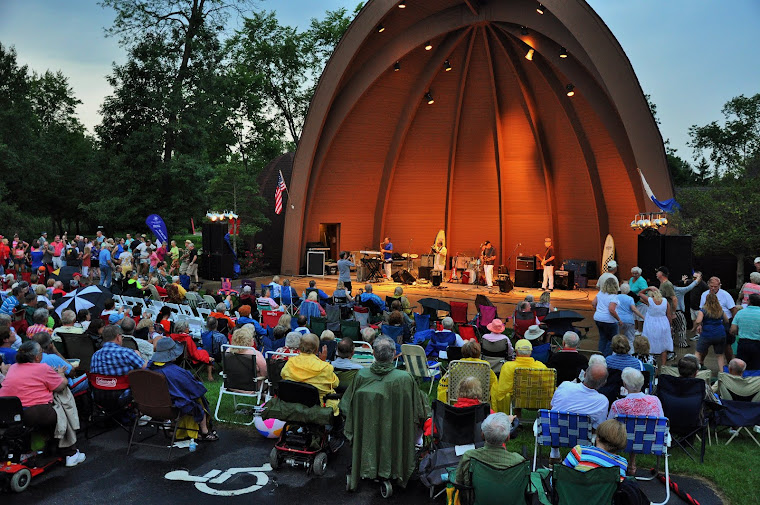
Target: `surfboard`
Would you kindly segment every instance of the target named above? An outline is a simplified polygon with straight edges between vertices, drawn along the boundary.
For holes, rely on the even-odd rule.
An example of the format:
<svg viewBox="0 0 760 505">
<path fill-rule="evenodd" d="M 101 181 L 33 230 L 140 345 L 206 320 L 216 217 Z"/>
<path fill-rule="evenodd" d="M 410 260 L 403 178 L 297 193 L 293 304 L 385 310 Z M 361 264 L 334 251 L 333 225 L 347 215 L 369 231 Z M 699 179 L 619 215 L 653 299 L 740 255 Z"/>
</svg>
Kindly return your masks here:
<svg viewBox="0 0 760 505">
<path fill-rule="evenodd" d="M 437 244 L 439 240 L 441 240 L 443 244 L 444 248 L 446 245 L 445 234 L 445 230 L 439 230 L 438 234 L 437 232 L 436 238 L 433 244 Z"/>
<path fill-rule="evenodd" d="M 602 252 L 602 263 L 600 272 L 602 273 L 607 272 L 607 268 L 610 261 L 614 260 L 615 256 L 615 245 L 614 240 L 611 234 L 608 234 L 606 238 L 604 246 Z"/>
</svg>

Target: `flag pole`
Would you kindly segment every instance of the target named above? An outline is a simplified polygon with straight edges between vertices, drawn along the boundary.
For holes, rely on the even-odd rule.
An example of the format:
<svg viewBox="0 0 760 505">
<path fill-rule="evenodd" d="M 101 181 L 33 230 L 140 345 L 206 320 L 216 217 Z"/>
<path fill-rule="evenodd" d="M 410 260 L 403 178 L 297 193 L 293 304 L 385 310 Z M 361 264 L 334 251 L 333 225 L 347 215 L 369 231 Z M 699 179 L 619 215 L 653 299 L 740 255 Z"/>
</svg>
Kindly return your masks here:
<svg viewBox="0 0 760 505">
<path fill-rule="evenodd" d="M 294 208 L 294 206 L 292 203 L 287 184 L 285 184 L 285 190 L 288 197 L 288 200 L 292 208 Z M 282 170 L 278 170 L 279 175 L 283 182 L 285 181 L 284 177 L 281 171 Z"/>
</svg>

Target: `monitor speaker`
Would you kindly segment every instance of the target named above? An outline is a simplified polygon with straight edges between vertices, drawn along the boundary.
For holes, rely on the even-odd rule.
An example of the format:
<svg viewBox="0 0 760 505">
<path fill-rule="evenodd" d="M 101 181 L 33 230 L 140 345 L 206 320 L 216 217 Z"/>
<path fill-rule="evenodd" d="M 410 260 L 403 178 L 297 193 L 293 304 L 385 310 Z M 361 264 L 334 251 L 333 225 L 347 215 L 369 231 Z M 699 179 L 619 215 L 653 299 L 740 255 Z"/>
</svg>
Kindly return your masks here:
<svg viewBox="0 0 760 505">
<path fill-rule="evenodd" d="M 442 281 L 442 272 L 439 270 L 435 270 L 431 272 L 431 281 L 433 285 L 437 287 L 441 285 Z"/>
<path fill-rule="evenodd" d="M 392 274 L 392 281 L 405 284 L 412 284 L 417 280 L 407 269 L 403 269 Z"/>
</svg>

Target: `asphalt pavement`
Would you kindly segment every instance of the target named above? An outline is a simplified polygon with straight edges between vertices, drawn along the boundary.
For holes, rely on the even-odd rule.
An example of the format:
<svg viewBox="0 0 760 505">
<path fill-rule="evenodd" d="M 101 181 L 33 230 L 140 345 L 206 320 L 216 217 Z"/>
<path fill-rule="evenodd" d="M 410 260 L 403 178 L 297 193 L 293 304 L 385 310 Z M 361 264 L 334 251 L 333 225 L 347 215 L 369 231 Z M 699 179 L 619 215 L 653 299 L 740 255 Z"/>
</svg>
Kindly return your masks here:
<svg viewBox="0 0 760 505">
<path fill-rule="evenodd" d="M 308 475 L 303 468 L 284 467 L 279 470 L 270 470 L 268 454 L 275 443 L 250 430 L 218 427 L 219 442 L 199 444 L 197 450 L 191 453 L 187 448 L 173 449 L 171 459 L 167 459 L 168 449 L 138 447 L 126 456 L 127 439 L 125 431 L 115 430 L 89 440 L 81 440 L 78 445 L 87 456 L 87 460 L 74 468 L 54 467 L 34 480 L 23 494 L 5 494 L 0 499 L 3 504 L 23 503 L 40 505 L 68 503 L 164 505 L 168 503 L 201 503 L 250 504 L 253 500 L 260 505 L 308 502 L 315 505 L 372 504 L 390 503 L 381 497 L 379 484 L 364 480 L 356 493 L 345 492 L 346 469 L 351 460 L 348 444 L 329 460 L 326 472 L 322 477 Z M 701 505 L 717 505 L 723 502 L 707 485 L 697 479 L 674 477 L 679 485 L 697 499 Z M 413 480 L 405 490 L 394 487 L 392 502 L 402 504 L 433 503 L 426 488 Z M 655 481 L 642 484 L 642 488 L 652 501 L 663 501 L 665 486 Z M 669 505 L 686 503 L 672 495 Z M 435 500 L 439 505 L 444 503 L 443 496 Z"/>
</svg>

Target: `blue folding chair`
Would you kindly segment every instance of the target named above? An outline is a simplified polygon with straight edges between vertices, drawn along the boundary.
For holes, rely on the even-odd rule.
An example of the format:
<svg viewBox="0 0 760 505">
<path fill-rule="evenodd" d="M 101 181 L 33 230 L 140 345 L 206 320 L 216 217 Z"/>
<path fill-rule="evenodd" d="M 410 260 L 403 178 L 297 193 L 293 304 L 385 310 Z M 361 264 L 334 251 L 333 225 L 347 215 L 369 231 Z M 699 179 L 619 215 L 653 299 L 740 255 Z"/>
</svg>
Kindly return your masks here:
<svg viewBox="0 0 760 505">
<path fill-rule="evenodd" d="M 430 315 L 425 314 L 425 315 L 414 312 L 415 327 L 415 331 L 427 330 L 430 329 Z"/>
<path fill-rule="evenodd" d="M 381 333 L 386 336 L 390 337 L 396 344 L 397 354 L 401 352 L 401 346 L 404 342 L 403 341 L 403 326 L 394 326 L 383 324 L 381 327 Z"/>
<path fill-rule="evenodd" d="M 615 418 L 625 425 L 628 439 L 626 452 L 630 454 L 651 454 L 657 456 L 659 466 L 659 456 L 664 457 L 666 495 L 664 501 L 658 503 L 652 502 L 652 505 L 663 505 L 669 501 L 670 495 L 670 488 L 668 458 L 668 448 L 671 444 L 671 439 L 668 419 L 648 416 L 632 416 L 622 415 Z M 637 480 L 653 480 L 657 475 L 657 471 L 652 477 L 636 477 Z"/>
<path fill-rule="evenodd" d="M 564 447 L 574 447 L 578 445 L 592 445 L 592 422 L 590 416 L 561 411 L 555 411 L 540 409 L 534 425 L 535 444 L 534 448 L 533 471 L 536 470 L 540 446 L 547 446 L 555 448 Z"/>
</svg>

